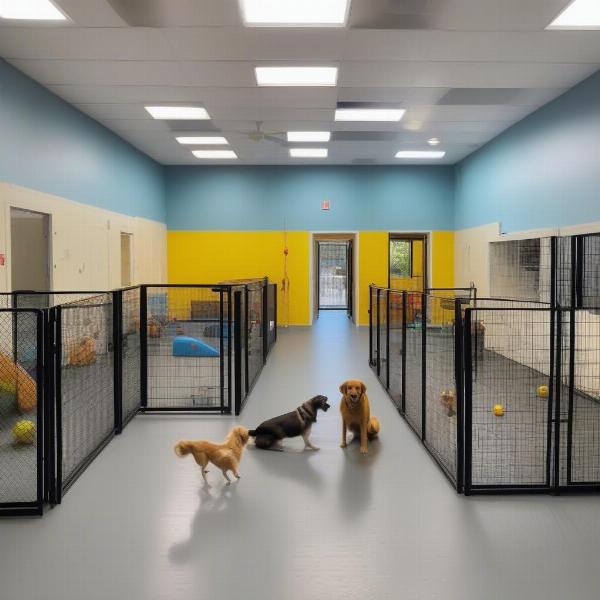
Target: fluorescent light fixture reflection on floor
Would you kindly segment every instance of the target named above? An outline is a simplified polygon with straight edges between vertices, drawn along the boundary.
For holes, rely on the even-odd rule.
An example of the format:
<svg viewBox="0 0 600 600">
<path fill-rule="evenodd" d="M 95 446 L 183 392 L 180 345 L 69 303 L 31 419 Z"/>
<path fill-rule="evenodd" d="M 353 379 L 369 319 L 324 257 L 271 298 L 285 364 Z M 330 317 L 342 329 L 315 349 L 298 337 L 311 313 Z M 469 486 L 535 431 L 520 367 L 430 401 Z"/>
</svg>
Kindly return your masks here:
<svg viewBox="0 0 600 600">
<path fill-rule="evenodd" d="M 5 19 L 30 20 L 59 21 L 68 18 L 49 0 L 0 0 L 0 18 Z"/>
<path fill-rule="evenodd" d="M 248 26 L 321 27 L 339 27 L 346 24 L 350 0 L 239 0 L 244 23 Z"/>
<path fill-rule="evenodd" d="M 284 87 L 293 86 L 304 86 L 308 87 L 313 86 L 319 87 L 330 86 L 335 86 L 337 83 L 338 67 L 324 67 L 304 66 L 302 67 L 256 67 L 255 69 L 257 84 L 260 86 L 280 86 Z"/>
<path fill-rule="evenodd" d="M 575 0 L 567 6 L 553 22 L 549 25 L 547 29 L 592 29 L 600 29 L 600 1 L 596 0 Z"/>
</svg>

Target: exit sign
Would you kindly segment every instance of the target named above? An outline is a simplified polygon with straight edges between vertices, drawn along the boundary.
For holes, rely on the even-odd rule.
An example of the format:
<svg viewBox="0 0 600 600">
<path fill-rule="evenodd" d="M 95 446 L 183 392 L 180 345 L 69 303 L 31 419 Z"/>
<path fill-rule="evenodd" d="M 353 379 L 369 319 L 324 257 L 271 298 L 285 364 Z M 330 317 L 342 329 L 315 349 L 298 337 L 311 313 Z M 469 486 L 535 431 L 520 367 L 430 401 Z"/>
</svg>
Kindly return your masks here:
<svg viewBox="0 0 600 600">
<path fill-rule="evenodd" d="M 328 211 L 330 210 L 330 201 L 328 200 L 322 200 L 321 205 L 321 210 Z"/>
</svg>

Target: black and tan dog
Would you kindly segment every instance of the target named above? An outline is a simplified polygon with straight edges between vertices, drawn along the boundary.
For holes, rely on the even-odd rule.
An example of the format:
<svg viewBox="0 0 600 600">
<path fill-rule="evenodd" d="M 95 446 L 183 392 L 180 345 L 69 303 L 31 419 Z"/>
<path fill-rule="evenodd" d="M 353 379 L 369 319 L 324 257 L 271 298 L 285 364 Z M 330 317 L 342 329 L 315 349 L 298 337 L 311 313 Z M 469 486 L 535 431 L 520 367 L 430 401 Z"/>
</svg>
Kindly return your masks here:
<svg viewBox="0 0 600 600">
<path fill-rule="evenodd" d="M 263 449 L 283 450 L 281 443 L 284 438 L 302 436 L 306 449 L 319 450 L 310 441 L 309 437 L 311 432 L 312 425 L 316 422 L 318 410 L 327 411 L 330 406 L 327 402 L 327 397 L 320 395 L 312 398 L 301 405 L 296 410 L 263 422 L 254 430 L 249 430 L 249 435 L 255 438 L 256 447 Z"/>
</svg>

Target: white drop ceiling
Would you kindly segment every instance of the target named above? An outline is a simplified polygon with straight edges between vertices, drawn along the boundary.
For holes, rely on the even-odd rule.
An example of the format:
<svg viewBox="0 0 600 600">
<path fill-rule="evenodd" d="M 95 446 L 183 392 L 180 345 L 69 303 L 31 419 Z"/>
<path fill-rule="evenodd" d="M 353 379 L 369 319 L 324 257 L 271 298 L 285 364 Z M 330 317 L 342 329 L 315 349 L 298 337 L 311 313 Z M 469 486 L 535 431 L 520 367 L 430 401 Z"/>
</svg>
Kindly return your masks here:
<svg viewBox="0 0 600 600">
<path fill-rule="evenodd" d="M 178 144 L 174 137 L 208 131 L 226 136 L 239 159 L 235 164 L 408 164 L 393 157 L 400 150 L 424 150 L 430 137 L 439 137 L 446 156 L 435 164 L 454 164 L 519 120 L 600 69 L 600 31 L 548 31 L 544 30 L 570 0 L 353 0 L 347 28 L 244 28 L 237 0 L 59 0 L 55 3 L 72 19 L 68 23 L 46 24 L 0 21 L 0 55 L 10 63 L 162 164 L 212 164 L 193 157 L 191 147 Z M 339 66 L 338 85 L 333 88 L 258 88 L 254 76 L 255 66 Z M 408 111 L 399 123 L 334 122 L 334 112 L 338 102 L 380 102 L 396 104 Z M 290 159 L 284 132 L 332 130 L 328 159 Z M 205 106 L 212 119 L 206 122 L 154 121 L 144 109 L 144 105 L 181 102 Z M 253 131 L 261 120 L 263 132 L 281 140 L 252 141 L 245 133 Z"/>
</svg>

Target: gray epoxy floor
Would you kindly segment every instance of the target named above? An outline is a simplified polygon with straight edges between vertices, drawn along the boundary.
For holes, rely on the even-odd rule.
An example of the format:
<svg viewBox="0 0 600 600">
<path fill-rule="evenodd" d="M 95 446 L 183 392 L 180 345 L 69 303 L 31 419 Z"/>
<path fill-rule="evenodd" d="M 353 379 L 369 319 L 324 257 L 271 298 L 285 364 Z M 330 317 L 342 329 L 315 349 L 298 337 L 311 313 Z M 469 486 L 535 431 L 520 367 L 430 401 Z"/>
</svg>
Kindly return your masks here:
<svg viewBox="0 0 600 600">
<path fill-rule="evenodd" d="M 313 394 L 327 393 L 334 406 L 313 428 L 313 440 L 322 450 L 303 453 L 301 441 L 287 442 L 286 453 L 262 452 L 250 446 L 241 461 L 242 480 L 225 489 L 214 467 L 208 475 L 215 487 L 203 491 L 199 470 L 190 459 L 177 459 L 171 450 L 178 437 L 221 438 L 234 422 L 227 418 L 137 417 L 119 438 L 113 441 L 67 494 L 63 504 L 39 519 L 0 521 L 0 599 L 5 600 L 227 600 L 237 598 L 269 600 L 437 599 L 458 600 L 573 599 L 596 600 L 600 593 L 600 497 L 465 498 L 457 496 L 408 427 L 403 423 L 367 365 L 368 332 L 354 329 L 341 313 L 324 313 L 314 328 L 283 331 L 239 422 L 251 427 L 265 418 L 291 409 Z M 354 443 L 344 452 L 339 447 L 338 384 L 346 377 L 361 377 L 367 382 L 373 411 L 382 420 L 382 436 L 365 458 Z"/>
</svg>

